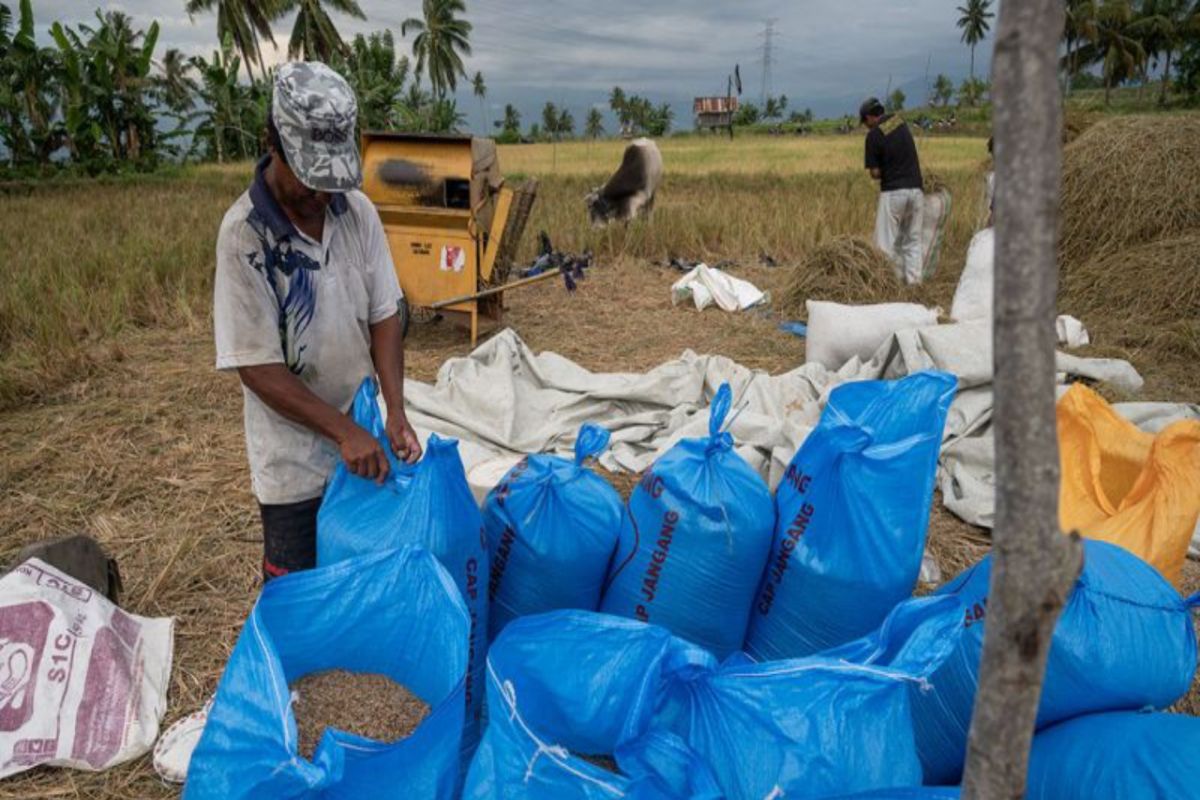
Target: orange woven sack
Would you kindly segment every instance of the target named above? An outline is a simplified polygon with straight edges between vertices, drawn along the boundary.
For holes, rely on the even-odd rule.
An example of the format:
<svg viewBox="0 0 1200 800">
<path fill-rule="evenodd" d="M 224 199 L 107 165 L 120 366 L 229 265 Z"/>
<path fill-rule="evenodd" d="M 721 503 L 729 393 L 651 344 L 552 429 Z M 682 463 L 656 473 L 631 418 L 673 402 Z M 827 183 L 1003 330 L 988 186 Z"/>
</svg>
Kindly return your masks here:
<svg viewBox="0 0 1200 800">
<path fill-rule="evenodd" d="M 1084 537 L 1106 541 L 1127 549 L 1156 567 L 1168 580 L 1178 583 L 1200 510 L 1200 420 L 1177 421 L 1156 435 L 1144 432 L 1118 414 L 1101 396 L 1081 384 L 1074 384 L 1057 403 L 1057 423 L 1062 471 L 1060 495 L 1060 523 L 1064 531 L 1078 530 Z"/>
</svg>

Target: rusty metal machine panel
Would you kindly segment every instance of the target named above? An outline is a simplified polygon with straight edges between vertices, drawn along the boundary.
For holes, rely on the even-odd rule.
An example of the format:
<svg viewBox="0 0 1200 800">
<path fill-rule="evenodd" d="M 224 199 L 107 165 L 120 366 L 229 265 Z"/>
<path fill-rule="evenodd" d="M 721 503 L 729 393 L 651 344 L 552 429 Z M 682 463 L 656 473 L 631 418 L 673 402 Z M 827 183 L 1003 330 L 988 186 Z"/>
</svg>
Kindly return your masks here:
<svg viewBox="0 0 1200 800">
<path fill-rule="evenodd" d="M 379 206 L 451 208 L 466 212 L 470 211 L 469 188 L 472 171 L 472 139 L 468 136 L 437 136 L 385 133 L 366 133 L 363 138 L 363 191 Z"/>
</svg>

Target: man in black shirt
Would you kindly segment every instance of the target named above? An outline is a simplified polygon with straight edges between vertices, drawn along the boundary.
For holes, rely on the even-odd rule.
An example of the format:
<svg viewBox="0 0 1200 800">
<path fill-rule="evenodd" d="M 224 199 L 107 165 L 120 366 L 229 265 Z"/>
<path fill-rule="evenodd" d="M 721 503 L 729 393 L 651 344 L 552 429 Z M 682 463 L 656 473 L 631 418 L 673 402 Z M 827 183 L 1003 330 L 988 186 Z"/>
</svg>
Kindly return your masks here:
<svg viewBox="0 0 1200 800">
<path fill-rule="evenodd" d="M 875 238 L 877 246 L 891 258 L 902 281 L 909 284 L 920 283 L 923 278 L 923 255 L 921 241 L 924 205 L 923 182 L 915 143 L 907 124 L 899 116 L 887 113 L 878 99 L 870 98 L 860 107 L 860 120 L 869 129 L 865 143 L 865 165 L 873 178 L 879 181 L 881 191 L 876 223 Z"/>
</svg>

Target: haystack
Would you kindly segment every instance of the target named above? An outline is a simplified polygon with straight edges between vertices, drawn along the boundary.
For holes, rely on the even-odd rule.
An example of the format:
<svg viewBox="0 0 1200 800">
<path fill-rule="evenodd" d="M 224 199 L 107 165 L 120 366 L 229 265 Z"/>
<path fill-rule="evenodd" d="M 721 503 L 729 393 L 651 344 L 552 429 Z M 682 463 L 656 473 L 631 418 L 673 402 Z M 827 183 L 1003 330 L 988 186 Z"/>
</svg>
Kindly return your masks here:
<svg viewBox="0 0 1200 800">
<path fill-rule="evenodd" d="M 1062 200 L 1063 209 L 1061 251 L 1063 269 L 1067 273 L 1094 259 L 1161 238 L 1177 236 L 1200 229 L 1200 139 L 1196 136 L 1192 117 L 1164 115 L 1113 117 L 1093 124 L 1065 149 Z"/>
<path fill-rule="evenodd" d="M 855 236 L 837 236 L 810 250 L 805 257 L 793 270 L 790 280 L 781 297 L 780 310 L 789 315 L 803 315 L 806 299 L 823 300 L 851 304 L 866 304 L 909 300 L 916 287 L 905 287 L 896 279 L 893 263 L 866 238 Z"/>
<path fill-rule="evenodd" d="M 1168 326 L 1174 323 L 1200 320 L 1200 230 L 1183 235 L 1154 241 L 1088 260 L 1065 271 L 1060 288 L 1059 305 L 1065 311 L 1086 320 L 1105 319 Z"/>
</svg>

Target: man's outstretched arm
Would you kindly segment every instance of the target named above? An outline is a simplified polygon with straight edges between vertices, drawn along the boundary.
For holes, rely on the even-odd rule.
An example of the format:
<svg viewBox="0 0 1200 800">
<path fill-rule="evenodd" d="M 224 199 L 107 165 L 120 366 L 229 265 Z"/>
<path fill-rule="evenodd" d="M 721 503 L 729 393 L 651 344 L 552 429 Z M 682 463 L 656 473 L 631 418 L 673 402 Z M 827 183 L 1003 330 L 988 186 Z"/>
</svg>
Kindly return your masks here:
<svg viewBox="0 0 1200 800">
<path fill-rule="evenodd" d="M 423 452 L 417 436 L 407 419 L 404 402 L 404 349 L 401 323 L 397 315 L 392 315 L 370 326 L 372 359 L 387 408 L 386 430 L 393 449 L 397 457 L 409 463 L 417 462 Z"/>
<path fill-rule="evenodd" d="M 270 408 L 286 418 L 323 436 L 337 445 L 345 462 L 352 473 L 361 477 L 382 481 L 389 473 L 389 464 L 383 449 L 371 434 L 333 406 L 318 397 L 283 364 L 274 363 L 237 368 L 241 381 Z"/>
</svg>

